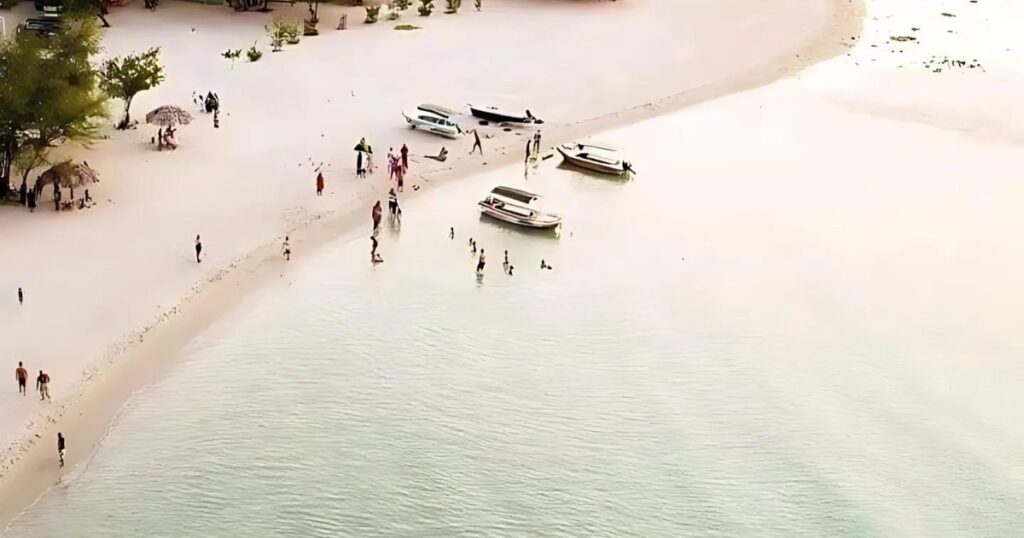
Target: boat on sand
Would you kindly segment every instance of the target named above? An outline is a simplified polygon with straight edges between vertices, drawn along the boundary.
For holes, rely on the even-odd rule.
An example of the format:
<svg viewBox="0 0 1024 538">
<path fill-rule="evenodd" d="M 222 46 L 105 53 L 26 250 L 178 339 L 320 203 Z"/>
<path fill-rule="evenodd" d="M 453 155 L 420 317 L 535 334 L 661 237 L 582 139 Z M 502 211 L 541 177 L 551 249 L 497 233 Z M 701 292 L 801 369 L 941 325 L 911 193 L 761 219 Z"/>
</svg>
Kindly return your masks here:
<svg viewBox="0 0 1024 538">
<path fill-rule="evenodd" d="M 536 124 L 542 124 L 543 121 L 533 116 L 531 112 L 527 110 L 523 113 L 514 112 L 491 106 L 479 106 L 469 105 L 472 115 L 483 120 L 499 123 L 513 123 Z"/>
<path fill-rule="evenodd" d="M 541 196 L 523 190 L 510 187 L 498 186 L 491 190 L 487 197 L 478 203 L 483 214 L 509 223 L 531 228 L 546 229 L 557 227 L 562 221 L 561 217 L 555 214 L 542 211 L 538 206 Z"/>
<path fill-rule="evenodd" d="M 618 151 L 611 148 L 575 143 L 561 145 L 556 148 L 566 162 L 581 168 L 600 173 L 620 176 L 629 174 L 632 170 L 630 163 L 622 159 Z"/>
<path fill-rule="evenodd" d="M 403 111 L 403 116 L 412 129 L 418 129 L 449 138 L 457 138 L 462 132 L 459 126 L 448 117 L 431 111 L 427 111 L 419 107 L 414 110 Z"/>
</svg>

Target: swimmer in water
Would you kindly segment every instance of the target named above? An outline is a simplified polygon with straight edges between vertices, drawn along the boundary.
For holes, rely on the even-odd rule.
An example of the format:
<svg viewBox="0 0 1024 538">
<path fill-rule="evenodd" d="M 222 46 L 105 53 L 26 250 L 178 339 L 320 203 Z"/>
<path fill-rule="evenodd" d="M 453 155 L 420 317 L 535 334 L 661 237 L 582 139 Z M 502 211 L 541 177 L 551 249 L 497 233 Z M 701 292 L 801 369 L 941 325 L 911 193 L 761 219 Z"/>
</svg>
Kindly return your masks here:
<svg viewBox="0 0 1024 538">
<path fill-rule="evenodd" d="M 542 259 L 541 262 L 541 269 L 545 269 L 550 270 L 554 268 L 551 265 L 547 264 L 545 260 Z"/>
<path fill-rule="evenodd" d="M 471 245 L 471 252 L 475 254 L 477 250 L 475 240 Z"/>
<path fill-rule="evenodd" d="M 486 263 L 485 250 L 481 248 L 477 268 L 476 270 L 478 274 L 483 272 Z"/>
<path fill-rule="evenodd" d="M 450 232 L 449 236 L 452 241 L 454 238 L 454 228 L 452 227 L 450 227 Z"/>
<path fill-rule="evenodd" d="M 509 276 L 513 276 L 513 274 L 514 266 L 510 265 L 508 267 L 507 273 Z"/>
</svg>

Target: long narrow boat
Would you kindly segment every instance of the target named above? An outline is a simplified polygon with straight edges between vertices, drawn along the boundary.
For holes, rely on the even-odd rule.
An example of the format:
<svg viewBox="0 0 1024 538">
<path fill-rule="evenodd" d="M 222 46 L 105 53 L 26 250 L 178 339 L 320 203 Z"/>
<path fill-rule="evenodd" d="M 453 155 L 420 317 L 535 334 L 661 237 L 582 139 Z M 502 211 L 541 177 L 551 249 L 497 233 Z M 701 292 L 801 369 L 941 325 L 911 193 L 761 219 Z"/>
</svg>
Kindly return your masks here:
<svg viewBox="0 0 1024 538">
<path fill-rule="evenodd" d="M 507 222 L 525 227 L 542 229 L 558 227 L 562 220 L 558 215 L 541 211 L 537 206 L 540 199 L 539 195 L 511 187 L 500 186 L 494 188 L 485 199 L 478 203 L 483 214 Z"/>
<path fill-rule="evenodd" d="M 498 123 L 531 123 L 540 124 L 544 122 L 533 116 L 531 112 L 527 110 L 523 113 L 517 113 L 504 110 L 491 106 L 480 106 L 468 105 L 473 116 L 485 120 Z"/>
<path fill-rule="evenodd" d="M 620 157 L 616 150 L 609 148 L 578 143 L 560 145 L 556 149 L 562 156 L 564 160 L 578 167 L 605 174 L 616 175 L 625 175 L 632 171 L 631 165 Z"/>
</svg>

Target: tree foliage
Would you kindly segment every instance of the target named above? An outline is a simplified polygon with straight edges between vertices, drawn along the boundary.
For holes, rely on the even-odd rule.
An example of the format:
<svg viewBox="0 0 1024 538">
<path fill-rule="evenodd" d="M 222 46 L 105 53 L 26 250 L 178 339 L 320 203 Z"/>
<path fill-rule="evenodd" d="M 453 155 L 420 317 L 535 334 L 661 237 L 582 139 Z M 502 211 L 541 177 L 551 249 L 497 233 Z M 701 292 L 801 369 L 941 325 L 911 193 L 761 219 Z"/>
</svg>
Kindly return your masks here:
<svg viewBox="0 0 1024 538">
<path fill-rule="evenodd" d="M 118 129 L 127 129 L 130 124 L 130 107 L 135 96 L 139 93 L 150 89 L 160 84 L 165 78 L 163 66 L 160 62 L 160 48 L 152 48 L 142 53 L 111 58 L 104 62 L 100 74 L 100 81 L 102 89 L 112 98 L 121 98 L 124 102 L 124 117 L 118 125 Z"/>
<path fill-rule="evenodd" d="M 26 32 L 0 43 L 0 196 L 5 196 L 10 187 L 11 168 L 17 163 L 22 166 L 22 177 L 26 179 L 31 169 L 42 164 L 49 149 L 67 140 L 89 141 L 96 136 L 99 120 L 105 116 L 105 97 L 98 89 L 98 75 L 89 58 L 100 50 L 101 33 L 94 19 L 68 18 L 61 32 L 45 39 Z"/>
</svg>

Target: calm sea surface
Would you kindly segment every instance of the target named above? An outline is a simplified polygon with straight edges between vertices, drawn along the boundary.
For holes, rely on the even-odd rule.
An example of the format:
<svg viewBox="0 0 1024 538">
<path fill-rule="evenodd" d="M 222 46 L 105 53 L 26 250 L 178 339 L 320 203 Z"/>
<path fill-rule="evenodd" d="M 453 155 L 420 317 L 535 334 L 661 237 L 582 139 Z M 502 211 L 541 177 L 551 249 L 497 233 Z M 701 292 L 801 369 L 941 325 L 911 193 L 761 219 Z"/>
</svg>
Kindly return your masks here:
<svg viewBox="0 0 1024 538">
<path fill-rule="evenodd" d="M 564 169 L 548 159 L 527 180 L 518 166 L 431 190 L 404 205 L 404 226 L 382 231 L 383 265 L 369 265 L 369 223 L 316 253 L 297 251 L 280 278 L 187 347 L 165 378 L 130 400 L 96 455 L 15 522 L 4 537 L 344 536 L 1019 536 L 1024 534 L 1024 372 L 1018 310 L 1023 293 L 1005 266 L 1021 268 L 1022 242 L 1006 237 L 1021 230 L 1021 197 L 1004 196 L 1000 185 L 933 185 L 927 190 L 898 188 L 859 160 L 836 164 L 841 177 L 809 177 L 785 169 L 799 158 L 775 147 L 738 156 L 704 151 L 729 136 L 739 146 L 766 133 L 718 133 L 675 115 L 609 133 L 602 140 L 628 148 L 640 174 L 634 181 L 603 180 Z M 504 183 L 538 190 L 567 218 L 560 237 L 520 232 L 481 218 L 474 204 L 491 186 Z M 486 275 L 478 282 L 468 236 L 488 251 Z M 515 276 L 503 275 L 500 259 L 507 248 Z M 544 258 L 555 270 L 539 270 Z"/>
</svg>

